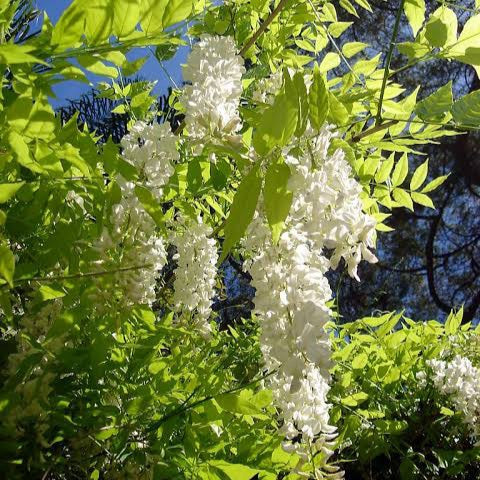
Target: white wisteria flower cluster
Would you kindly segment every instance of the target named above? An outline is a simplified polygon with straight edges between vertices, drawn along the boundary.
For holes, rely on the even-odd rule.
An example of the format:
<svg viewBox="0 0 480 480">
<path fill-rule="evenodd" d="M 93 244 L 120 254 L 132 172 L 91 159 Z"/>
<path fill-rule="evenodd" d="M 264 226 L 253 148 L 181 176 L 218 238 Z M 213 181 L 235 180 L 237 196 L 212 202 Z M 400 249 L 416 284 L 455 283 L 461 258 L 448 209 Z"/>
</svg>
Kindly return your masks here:
<svg viewBox="0 0 480 480">
<path fill-rule="evenodd" d="M 22 317 L 16 337 L 17 343 L 17 352 L 9 355 L 8 360 L 8 368 L 10 375 L 14 377 L 25 360 L 33 355 L 43 353 L 40 359 L 25 378 L 15 387 L 15 391 L 18 396 L 16 404 L 10 411 L 8 423 L 17 436 L 21 436 L 25 432 L 26 422 L 32 422 L 38 443 L 45 444 L 44 434 L 48 427 L 48 414 L 45 407 L 48 403 L 48 397 L 52 389 L 51 385 L 56 377 L 46 367 L 51 363 L 55 356 L 67 343 L 64 335 L 53 339 L 47 339 L 47 335 L 55 320 L 62 311 L 63 303 L 60 298 L 47 303 L 36 311 L 27 306 L 28 312 Z"/>
<path fill-rule="evenodd" d="M 200 216 L 196 222 L 179 219 L 184 228 L 177 230 L 173 238 L 173 242 L 177 250 L 174 258 L 177 262 L 177 267 L 175 271 L 174 291 L 173 302 L 177 311 L 188 311 L 194 324 L 202 335 L 207 336 L 211 331 L 211 327 L 208 321 L 212 311 L 211 307 L 213 298 L 215 294 L 215 284 L 218 256 L 216 242 L 211 236 L 212 230 L 209 226 L 203 223 Z"/>
<path fill-rule="evenodd" d="M 145 186 L 150 189 L 156 198 L 160 199 L 163 193 L 162 187 L 166 184 L 174 172 L 173 164 L 180 159 L 176 144 L 177 140 L 176 136 L 172 133 L 169 123 L 160 124 L 154 123 L 150 125 L 143 122 L 137 122 L 131 129 L 129 133 L 122 138 L 121 142 L 123 158 L 136 167 Z"/>
<path fill-rule="evenodd" d="M 131 182 L 123 182 L 122 187 L 122 197 L 121 202 L 113 206 L 110 217 L 111 229 L 105 227 L 101 236 L 94 247 L 99 253 L 99 259 L 96 264 L 99 275 L 96 281 L 97 287 L 94 293 L 99 309 L 115 299 L 119 306 L 131 305 L 140 303 L 151 305 L 155 299 L 155 290 L 156 278 L 166 263 L 166 254 L 163 239 L 156 234 L 154 221 L 145 211 L 135 195 L 134 186 Z"/>
<path fill-rule="evenodd" d="M 309 146 L 285 152 L 285 160 L 292 172 L 288 187 L 293 193 L 293 202 L 277 245 L 273 244 L 264 213 L 259 209 L 247 232 L 244 246 L 249 259 L 245 265 L 252 277 L 252 284 L 256 289 L 255 312 L 261 323 L 261 346 L 266 366 L 273 374 L 269 381 L 284 422 L 282 429 L 288 441 L 284 445 L 284 449 L 296 451 L 306 462 L 312 445 L 324 452 L 326 460 L 331 455 L 335 430 L 329 423 L 329 405 L 326 398 L 329 390 L 330 346 L 326 325 L 330 318 L 331 312 L 327 305 L 332 293 L 325 275 L 328 270 L 337 267 L 342 257 L 345 261 L 350 275 L 358 279 L 357 268 L 362 258 L 375 263 L 376 258 L 371 251 L 375 241 L 375 220 L 363 212 L 360 197 L 361 188 L 354 178 L 342 151 L 338 150 L 331 156 L 328 151 L 333 135 L 328 126 L 317 135 L 308 129 Z M 343 473 L 335 471 L 331 474 L 340 478 Z"/>
<path fill-rule="evenodd" d="M 223 137 L 233 135 L 240 129 L 241 125 L 238 109 L 242 88 L 241 78 L 245 71 L 242 57 L 236 54 L 235 43 L 231 37 L 222 37 L 202 35 L 199 42 L 194 45 L 183 69 L 184 80 L 189 83 L 184 89 L 182 98 L 186 111 L 185 124 L 190 136 L 198 138 L 212 137 L 219 132 Z"/>
<path fill-rule="evenodd" d="M 478 440 L 480 436 L 480 369 L 474 366 L 468 358 L 460 355 L 456 355 L 450 360 L 430 360 L 426 362 L 431 368 L 433 373 L 432 378 L 433 384 L 440 393 L 449 397 L 457 411 L 462 412 L 464 420 L 471 430 L 473 436 Z"/>
<path fill-rule="evenodd" d="M 114 297 L 120 305 L 142 303 L 151 305 L 155 300 L 156 277 L 165 265 L 167 260 L 166 252 L 163 240 L 156 232 L 156 224 L 140 203 L 135 193 L 135 183 L 125 180 L 121 175 L 116 179 L 122 194 L 121 201 L 113 206 L 110 218 L 110 228 L 105 228 L 95 247 L 100 254 L 96 269 L 113 272 L 107 275 L 99 276 L 98 283 L 103 284 L 96 291 L 97 303 L 106 303 L 111 301 L 113 291 L 117 293 Z M 174 164 L 179 158 L 176 146 L 176 139 L 168 124 L 150 125 L 138 121 L 121 141 L 124 159 L 136 167 L 139 172 L 141 181 L 159 199 L 163 193 L 163 187 L 174 172 Z"/>
</svg>

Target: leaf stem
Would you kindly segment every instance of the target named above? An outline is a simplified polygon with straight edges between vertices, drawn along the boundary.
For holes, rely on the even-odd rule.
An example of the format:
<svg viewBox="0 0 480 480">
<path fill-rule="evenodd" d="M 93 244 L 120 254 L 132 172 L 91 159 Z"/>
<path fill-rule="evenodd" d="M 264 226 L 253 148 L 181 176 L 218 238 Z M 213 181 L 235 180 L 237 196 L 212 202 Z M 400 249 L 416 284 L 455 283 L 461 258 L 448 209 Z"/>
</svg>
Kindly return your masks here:
<svg viewBox="0 0 480 480">
<path fill-rule="evenodd" d="M 240 56 L 244 56 L 249 49 L 255 44 L 258 39 L 264 32 L 275 18 L 280 12 L 287 2 L 289 0 L 280 0 L 277 6 L 269 15 L 259 28 L 245 44 L 242 48 L 239 53 Z"/>
<path fill-rule="evenodd" d="M 401 3 L 397 12 L 396 17 L 389 48 L 387 55 L 385 68 L 380 95 L 378 108 L 377 112 L 376 123 L 380 124 L 382 119 L 381 115 L 383 102 L 387 83 L 389 75 L 389 70 L 391 62 L 393 56 L 393 52 L 396 44 L 396 38 L 398 34 L 402 13 L 404 8 L 405 0 L 401 0 Z"/>
<path fill-rule="evenodd" d="M 170 413 L 165 415 L 161 418 L 150 425 L 147 430 L 149 432 L 156 430 L 163 423 L 171 418 L 183 413 L 211 400 L 222 395 L 225 395 L 237 392 L 256 384 L 261 381 L 269 377 L 277 371 L 275 369 L 267 374 L 257 379 L 253 380 L 246 384 L 238 386 L 226 391 L 219 393 L 216 395 L 210 395 L 205 397 L 190 404 L 185 404 L 185 402 L 178 408 L 174 410 Z M 186 401 L 188 402 L 188 398 Z"/>
<path fill-rule="evenodd" d="M 322 21 L 320 16 L 317 10 L 311 0 L 307 0 L 311 7 L 321 27 L 322 27 L 333 46 L 342 60 L 345 64 L 348 69 L 353 75 L 359 83 L 366 87 L 365 81 L 358 76 L 354 71 L 349 62 L 345 56 L 335 40 L 330 33 L 327 28 Z"/>
<path fill-rule="evenodd" d="M 383 123 L 382 123 L 371 128 L 352 137 L 351 141 L 355 143 L 358 142 L 365 137 L 376 133 L 382 130 L 387 129 L 392 126 L 399 122 L 401 120 L 397 120 L 393 119 Z"/>
<path fill-rule="evenodd" d="M 145 265 L 140 265 L 128 267 L 124 267 L 112 270 L 108 270 L 93 272 L 80 273 L 68 275 L 61 276 L 39 277 L 33 277 L 15 280 L 15 284 L 31 282 L 31 281 L 42 282 L 50 282 L 55 281 L 82 278 L 94 277 L 123 272 L 139 270 L 154 266 L 151 264 L 143 264 Z"/>
</svg>

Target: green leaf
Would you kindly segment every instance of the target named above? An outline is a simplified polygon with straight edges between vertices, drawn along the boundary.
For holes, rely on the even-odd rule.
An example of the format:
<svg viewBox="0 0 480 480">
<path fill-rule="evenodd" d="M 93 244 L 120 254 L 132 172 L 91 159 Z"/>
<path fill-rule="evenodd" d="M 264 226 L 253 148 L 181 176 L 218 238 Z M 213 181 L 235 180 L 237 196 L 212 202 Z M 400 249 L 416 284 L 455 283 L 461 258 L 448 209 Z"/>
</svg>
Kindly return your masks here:
<svg viewBox="0 0 480 480">
<path fill-rule="evenodd" d="M 424 56 L 430 52 L 431 48 L 427 45 L 415 42 L 405 42 L 397 44 L 398 51 L 404 55 L 405 55 L 411 60 L 420 58 Z"/>
<path fill-rule="evenodd" d="M 46 285 L 42 285 L 39 289 L 39 295 L 43 302 L 44 301 L 51 300 L 53 299 L 60 298 L 65 296 L 65 292 L 59 289 L 53 288 L 52 286 Z"/>
<path fill-rule="evenodd" d="M 455 13 L 450 9 L 444 6 L 442 6 L 435 11 L 430 17 L 425 29 L 425 37 L 431 46 L 440 48 L 450 46 L 456 43 L 457 39 L 458 22 Z"/>
<path fill-rule="evenodd" d="M 453 118 L 456 123 L 461 125 L 478 126 L 480 123 L 480 89 L 464 96 L 455 102 L 452 108 L 452 112 Z"/>
<path fill-rule="evenodd" d="M 335 38 L 337 38 L 341 36 L 353 23 L 354 22 L 337 22 L 330 24 L 328 27 L 328 32 Z"/>
<path fill-rule="evenodd" d="M 29 147 L 25 141 L 22 135 L 15 131 L 11 130 L 8 134 L 8 141 L 12 150 L 15 154 L 17 160 L 19 164 L 32 171 L 36 173 L 44 172 L 42 168 L 33 158 L 30 151 Z"/>
<path fill-rule="evenodd" d="M 265 178 L 264 195 L 265 209 L 268 222 L 272 232 L 273 242 L 277 243 L 284 227 L 284 222 L 288 215 L 291 205 L 293 196 L 292 192 L 288 189 L 288 181 L 291 175 L 290 168 L 284 163 L 282 157 L 276 161 L 271 163 L 267 170 Z"/>
<path fill-rule="evenodd" d="M 323 59 L 319 66 L 319 69 L 320 73 L 324 74 L 340 65 L 341 61 L 340 57 L 338 53 L 330 52 L 328 52 Z"/>
<path fill-rule="evenodd" d="M 393 168 L 394 162 L 394 154 L 392 154 L 389 158 L 383 161 L 375 176 L 375 181 L 378 183 L 384 183 L 388 179 L 391 172 Z"/>
<path fill-rule="evenodd" d="M 371 327 L 376 328 L 382 325 L 388 320 L 392 317 L 392 313 L 388 313 L 379 317 L 366 317 L 361 319 L 361 322 Z"/>
<path fill-rule="evenodd" d="M 418 167 L 415 171 L 411 179 L 410 184 L 410 190 L 414 191 L 418 189 L 424 182 L 427 176 L 428 172 L 428 159 Z"/>
<path fill-rule="evenodd" d="M 446 44 L 448 36 L 448 28 L 446 24 L 439 18 L 432 17 L 427 23 L 425 32 L 425 36 L 431 46 L 436 47 L 442 47 Z"/>
<path fill-rule="evenodd" d="M 420 101 L 415 108 L 415 113 L 423 120 L 433 119 L 438 117 L 451 110 L 453 104 L 452 83 L 451 81 L 443 86 L 431 95 Z"/>
<path fill-rule="evenodd" d="M 368 11 L 372 12 L 371 6 L 367 0 L 355 0 L 355 4 L 356 3 Z"/>
<path fill-rule="evenodd" d="M 117 68 L 108 66 L 104 64 L 101 60 L 97 58 L 92 55 L 81 55 L 76 58 L 82 67 L 95 74 L 112 78 L 118 78 L 118 72 Z"/>
<path fill-rule="evenodd" d="M 192 10 L 193 6 L 192 0 L 168 0 L 165 9 L 162 20 L 163 27 L 164 29 L 181 21 L 187 18 L 190 14 Z"/>
<path fill-rule="evenodd" d="M 347 42 L 349 43 L 345 43 L 342 47 L 342 52 L 345 57 L 350 58 L 358 53 L 362 51 L 367 47 L 368 47 L 368 44 L 361 42 Z"/>
<path fill-rule="evenodd" d="M 297 96 L 287 95 L 284 88 L 275 98 L 273 105 L 267 108 L 261 119 L 260 124 L 254 132 L 252 141 L 255 149 L 260 155 L 266 155 L 272 148 L 285 146 L 290 140 L 296 130 L 298 118 L 299 106 Z M 287 72 L 286 77 L 291 81 Z"/>
<path fill-rule="evenodd" d="M 5 203 L 7 202 L 14 197 L 16 193 L 25 183 L 26 182 L 17 182 L 19 183 L 14 183 L 0 184 L 0 203 Z"/>
<path fill-rule="evenodd" d="M 408 428 L 408 422 L 404 420 L 399 421 L 395 420 L 384 420 L 380 419 L 374 421 L 376 428 L 382 433 L 397 435 L 401 433 Z"/>
<path fill-rule="evenodd" d="M 406 152 L 396 164 L 392 177 L 392 187 L 396 187 L 402 184 L 408 174 L 408 158 Z"/>
<path fill-rule="evenodd" d="M 271 472 L 255 469 L 245 465 L 230 463 L 223 460 L 209 460 L 207 463 L 209 466 L 219 470 L 226 475 L 226 478 L 233 480 L 250 480 L 254 478 L 258 478 L 264 480 L 274 480 L 278 477 Z"/>
<path fill-rule="evenodd" d="M 136 0 L 112 0 L 113 12 L 113 33 L 120 38 L 125 37 L 132 33 L 135 29 L 140 17 L 140 3 Z"/>
<path fill-rule="evenodd" d="M 71 330 L 75 325 L 79 317 L 79 310 L 65 311 L 55 318 L 55 319 L 47 334 L 47 338 L 48 340 L 59 337 Z"/>
<path fill-rule="evenodd" d="M 51 43 L 60 51 L 70 47 L 77 47 L 84 35 L 89 44 L 98 44 L 104 42 L 113 34 L 120 38 L 126 37 L 133 33 L 140 18 L 140 0 L 96 0 L 88 3 L 83 0 L 74 0 L 63 12 L 52 31 Z"/>
<path fill-rule="evenodd" d="M 358 370 L 362 369 L 367 365 L 368 361 L 368 357 L 366 353 L 363 352 L 358 355 L 352 360 L 352 367 L 354 370 Z"/>
<path fill-rule="evenodd" d="M 140 21 L 142 29 L 146 34 L 158 33 L 166 28 L 187 18 L 191 13 L 193 6 L 192 0 L 142 0 L 141 5 L 141 21 Z"/>
<path fill-rule="evenodd" d="M 448 58 L 453 58 L 464 63 L 472 65 L 476 70 L 478 75 L 480 75 L 480 15 L 475 15 L 468 19 L 458 39 L 451 47 L 445 55 Z"/>
<path fill-rule="evenodd" d="M 443 184 L 448 177 L 448 175 L 446 175 L 438 177 L 427 184 L 421 191 L 423 193 L 427 193 L 432 191 L 439 187 L 442 183 Z"/>
<path fill-rule="evenodd" d="M 402 313 L 401 313 L 394 316 L 389 320 L 381 326 L 379 328 L 376 332 L 379 338 L 382 338 L 390 332 L 398 323 L 402 315 Z"/>
<path fill-rule="evenodd" d="M 158 201 L 149 189 L 145 187 L 141 186 L 135 186 L 135 194 L 147 213 L 150 215 L 155 222 L 157 226 L 161 226 L 164 220 L 163 211 Z"/>
<path fill-rule="evenodd" d="M 447 319 L 445 323 L 445 333 L 448 335 L 452 335 L 456 333 L 458 331 L 462 321 L 463 317 L 463 306 L 457 313 L 451 312 Z"/>
<path fill-rule="evenodd" d="M 263 412 L 255 404 L 250 401 L 248 396 L 246 395 L 246 391 L 243 390 L 238 393 L 231 393 L 219 395 L 215 399 L 219 406 L 224 410 L 232 413 L 236 413 L 246 415 L 255 415 Z"/>
<path fill-rule="evenodd" d="M 289 83 L 290 87 L 295 87 L 292 89 L 298 100 L 298 113 L 297 124 L 295 132 L 295 136 L 299 138 L 302 136 L 306 129 L 308 123 L 309 113 L 309 104 L 307 90 L 304 80 L 304 76 L 301 72 L 297 72 L 293 78 L 293 83 Z M 285 92 L 288 94 L 288 91 Z"/>
<path fill-rule="evenodd" d="M 148 367 L 148 371 L 153 375 L 155 375 L 166 368 L 167 364 L 164 360 L 154 360 Z"/>
<path fill-rule="evenodd" d="M 101 430 L 99 433 L 95 434 L 95 438 L 98 440 L 106 440 L 110 438 L 118 433 L 118 429 L 113 427 L 112 427 Z"/>
<path fill-rule="evenodd" d="M 422 193 L 414 192 L 412 192 L 411 195 L 412 200 L 416 203 L 424 206 L 430 208 L 434 209 L 435 207 L 432 200 L 426 195 Z"/>
<path fill-rule="evenodd" d="M 411 480 L 417 477 L 420 472 L 418 468 L 414 462 L 410 458 L 406 457 L 402 461 L 399 468 L 400 480 Z"/>
<path fill-rule="evenodd" d="M 405 0 L 404 9 L 406 15 L 413 32 L 413 35 L 416 36 L 423 23 L 425 19 L 425 15 L 426 9 L 425 4 L 425 0 Z"/>
<path fill-rule="evenodd" d="M 411 198 L 408 192 L 403 189 L 399 188 L 395 188 L 393 191 L 392 195 L 395 201 L 402 206 L 406 207 L 407 208 L 412 211 L 413 211 L 413 203 Z"/>
<path fill-rule="evenodd" d="M 329 92 L 329 110 L 327 119 L 337 125 L 344 126 L 348 121 L 349 117 L 349 113 L 345 106 L 342 104 L 332 92 Z"/>
<path fill-rule="evenodd" d="M 359 405 L 368 399 L 369 395 L 365 392 L 360 392 L 353 394 L 341 399 L 341 404 L 352 407 L 355 407 Z"/>
<path fill-rule="evenodd" d="M 9 65 L 28 63 L 39 63 L 48 66 L 48 64 L 42 60 L 30 54 L 34 47 L 25 45 L 9 44 L 3 43 L 5 44 L 0 44 L 0 64 Z"/>
<path fill-rule="evenodd" d="M 318 68 L 315 68 L 313 76 L 313 82 L 310 88 L 309 95 L 309 116 L 310 122 L 313 128 L 318 131 L 323 125 L 327 117 L 329 110 L 329 97 L 327 88 L 324 80 Z"/>
<path fill-rule="evenodd" d="M 223 245 L 223 250 L 220 261 L 224 260 L 233 246 L 242 238 L 254 215 L 262 184 L 262 176 L 259 166 L 255 166 L 251 170 L 243 179 L 234 197 L 230 212 L 225 225 L 225 239 Z"/>
<path fill-rule="evenodd" d="M 43 96 L 36 99 L 34 103 L 32 104 L 30 99 L 30 104 L 31 108 L 23 128 L 18 132 L 23 135 L 35 139 L 42 139 L 47 141 L 51 139 L 55 130 L 56 119 L 55 118 L 55 114 L 46 97 Z M 15 127 L 19 122 L 9 121 L 10 124 Z"/>
<path fill-rule="evenodd" d="M 15 258 L 13 253 L 7 245 L 3 244 L 0 247 L 0 273 L 1 277 L 7 281 L 11 288 L 13 288 L 13 279 L 15 268 Z"/>
<path fill-rule="evenodd" d="M 89 166 L 84 158 L 80 155 L 80 150 L 69 143 L 65 143 L 55 148 L 55 152 L 58 157 L 68 162 L 75 167 L 85 176 L 90 177 L 90 170 Z"/>
<path fill-rule="evenodd" d="M 455 415 L 455 412 L 452 410 L 446 407 L 441 407 L 440 412 L 440 414 L 447 416 L 451 416 Z"/>
</svg>

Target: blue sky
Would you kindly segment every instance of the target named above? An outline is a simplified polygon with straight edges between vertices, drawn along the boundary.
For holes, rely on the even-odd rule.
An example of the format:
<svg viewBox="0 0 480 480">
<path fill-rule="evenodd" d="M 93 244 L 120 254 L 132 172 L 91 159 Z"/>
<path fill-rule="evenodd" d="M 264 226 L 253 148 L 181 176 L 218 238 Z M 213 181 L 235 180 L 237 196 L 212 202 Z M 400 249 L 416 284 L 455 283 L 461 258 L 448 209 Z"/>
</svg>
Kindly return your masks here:
<svg viewBox="0 0 480 480">
<path fill-rule="evenodd" d="M 137 73 L 149 81 L 157 81 L 157 85 L 154 92 L 158 94 L 166 93 L 168 86 L 172 84 L 164 72 L 163 72 L 154 56 L 146 49 L 136 49 L 127 55 L 130 60 L 149 54 L 149 58 L 140 71 Z M 54 89 L 57 98 L 52 100 L 54 107 L 64 105 L 68 99 L 75 99 L 91 88 L 85 83 L 69 81 L 57 85 Z M 72 3 L 72 0 L 37 0 L 38 8 L 45 11 L 53 23 L 56 23 L 65 9 Z M 186 56 L 188 52 L 187 48 L 181 48 L 173 59 L 164 62 L 164 66 L 174 81 L 180 86 L 182 81 L 181 68 L 181 64 L 185 62 Z M 94 74 L 89 76 L 92 84 L 99 80 L 108 81 L 108 79 L 96 77 Z"/>
</svg>

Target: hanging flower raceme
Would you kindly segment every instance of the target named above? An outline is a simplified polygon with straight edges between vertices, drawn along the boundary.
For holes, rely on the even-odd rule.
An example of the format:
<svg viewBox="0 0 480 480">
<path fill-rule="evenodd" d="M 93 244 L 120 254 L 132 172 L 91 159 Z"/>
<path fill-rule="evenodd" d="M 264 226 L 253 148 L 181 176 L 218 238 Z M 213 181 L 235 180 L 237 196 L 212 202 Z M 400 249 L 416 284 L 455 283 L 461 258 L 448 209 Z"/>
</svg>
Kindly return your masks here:
<svg viewBox="0 0 480 480">
<path fill-rule="evenodd" d="M 178 219 L 184 228 L 179 228 L 173 237 L 173 242 L 176 247 L 177 252 L 174 258 L 177 262 L 177 267 L 175 271 L 174 291 L 173 302 L 178 312 L 188 312 L 197 328 L 202 335 L 207 335 L 212 331 L 208 320 L 211 314 L 212 301 L 215 294 L 215 288 L 217 269 L 216 265 L 218 260 L 216 241 L 210 237 L 212 233 L 211 228 L 203 223 L 200 216 L 197 222 Z"/>
<path fill-rule="evenodd" d="M 350 275 L 358 279 L 357 268 L 362 258 L 372 261 L 377 260 L 370 250 L 375 244 L 375 221 L 363 212 L 360 197 L 361 188 L 352 175 L 352 171 L 340 150 L 329 156 L 328 151 L 333 134 L 327 126 L 317 136 L 309 129 L 306 134 L 314 139 L 300 149 L 285 150 L 285 159 L 291 170 L 289 187 L 293 194 L 292 207 L 277 245 L 272 244 L 270 231 L 263 213 L 258 211 L 247 232 L 244 246 L 249 258 L 245 265 L 252 277 L 252 284 L 256 289 L 255 312 L 262 325 L 261 347 L 266 367 L 273 372 L 270 381 L 276 404 L 280 408 L 283 421 L 282 431 L 286 437 L 284 448 L 289 451 L 296 451 L 304 461 L 308 461 L 312 447 L 323 453 L 323 460 L 318 459 L 318 467 L 324 467 L 332 451 L 335 428 L 329 425 L 329 405 L 326 398 L 329 390 L 330 346 L 328 335 L 325 328 L 331 313 L 327 305 L 332 295 L 325 273 L 338 265 L 342 257 L 346 261 Z M 332 475 L 340 478 L 343 473 L 333 470 Z"/>
<path fill-rule="evenodd" d="M 21 436 L 29 430 L 33 430 L 37 441 L 43 445 L 47 445 L 44 435 L 48 427 L 48 397 L 52 390 L 52 386 L 55 376 L 47 367 L 53 360 L 56 354 L 67 345 L 67 339 L 65 335 L 55 337 L 47 340 L 47 335 L 55 320 L 62 311 L 63 303 L 61 299 L 57 299 L 35 309 L 27 305 L 27 311 L 21 319 L 19 332 L 16 336 L 17 344 L 17 352 L 8 356 L 8 370 L 12 380 L 21 371 L 25 361 L 42 353 L 41 357 L 30 370 L 23 369 L 23 379 L 16 385 L 17 402 L 10 411 L 8 418 L 8 426 L 15 436 Z"/>
<path fill-rule="evenodd" d="M 198 43 L 194 45 L 183 70 L 184 80 L 190 84 L 185 86 L 182 98 L 186 109 L 185 123 L 190 136 L 198 138 L 204 138 L 217 133 L 228 136 L 236 133 L 241 125 L 238 109 L 242 88 L 241 77 L 245 71 L 242 58 L 236 54 L 234 40 L 229 37 L 215 37 L 207 35 L 203 35 Z"/>
<path fill-rule="evenodd" d="M 176 147 L 177 137 L 172 133 L 169 123 L 160 124 L 156 123 L 150 125 L 143 122 L 137 122 L 131 129 L 129 133 L 122 138 L 121 143 L 124 159 L 136 167 L 140 174 L 140 178 L 144 181 L 143 185 L 150 189 L 153 194 L 158 198 L 162 197 L 163 192 L 162 188 L 168 181 L 174 172 L 173 163 L 179 160 L 180 157 Z"/>
<path fill-rule="evenodd" d="M 122 197 L 121 202 L 113 206 L 110 218 L 110 228 L 105 227 L 101 236 L 94 247 L 99 254 L 99 259 L 96 263 L 97 269 L 108 273 L 99 276 L 96 280 L 95 296 L 98 308 L 113 301 L 120 306 L 139 304 L 152 304 L 155 300 L 155 292 L 156 278 L 166 263 L 166 252 L 162 238 L 156 235 L 154 220 L 147 214 L 134 194 L 134 185 L 129 182 L 122 182 Z"/>
<path fill-rule="evenodd" d="M 374 263 L 378 260 L 371 251 L 375 244 L 376 234 L 375 230 L 376 220 L 364 213 L 360 196 L 362 188 L 355 178 L 342 150 L 336 150 L 331 156 L 327 153 L 334 135 L 327 125 L 317 136 L 311 128 L 307 128 L 304 136 L 313 138 L 307 144 L 302 145 L 301 154 L 296 156 L 286 151 L 285 159 L 293 171 L 289 186 L 296 193 L 290 216 L 291 222 L 315 244 L 315 249 L 332 251 L 329 259 L 331 267 L 335 269 L 343 257 L 347 265 L 349 275 L 359 280 L 357 269 L 362 259 Z"/>
<path fill-rule="evenodd" d="M 442 394 L 448 396 L 451 400 L 456 410 L 463 413 L 464 422 L 468 425 L 473 435 L 478 441 L 480 436 L 480 369 L 474 366 L 469 359 L 458 354 L 454 358 L 448 361 L 440 360 L 432 360 L 426 361 L 433 373 L 432 380 L 435 387 Z"/>
<path fill-rule="evenodd" d="M 270 372 L 275 372 L 270 378 L 269 385 L 273 392 L 275 404 L 279 407 L 283 422 L 282 433 L 287 437 L 283 447 L 288 451 L 295 451 L 304 461 L 308 461 L 311 448 L 324 449 L 325 462 L 331 453 L 330 435 L 336 430 L 328 424 L 329 408 L 326 398 L 329 389 L 330 345 L 325 326 L 330 317 L 330 311 L 326 304 L 331 297 L 331 290 L 324 275 L 330 263 L 320 252 L 315 252 L 308 238 L 292 226 L 283 232 L 276 246 L 271 241 L 271 234 L 262 214 L 258 212 L 249 229 L 244 244 L 251 256 L 245 265 L 252 277 L 252 286 L 256 288 L 255 303 L 255 313 L 260 322 L 262 331 L 260 341 L 265 364 Z"/>
<path fill-rule="evenodd" d="M 122 193 L 121 201 L 112 207 L 109 228 L 105 228 L 94 248 L 101 254 L 97 264 L 97 269 L 112 272 L 98 278 L 95 294 L 98 304 L 111 302 L 113 297 L 119 305 L 128 305 L 140 303 L 152 304 L 155 299 L 156 278 L 166 263 L 167 259 L 163 239 L 157 235 L 155 223 L 140 203 L 135 193 L 135 184 L 119 176 L 116 180 Z M 176 137 L 172 134 L 168 124 L 154 125 L 138 122 L 132 127 L 131 132 L 122 139 L 123 157 L 137 168 L 143 184 L 159 199 L 163 193 L 163 187 L 174 172 L 173 163 L 179 159 L 176 147 Z"/>
</svg>

